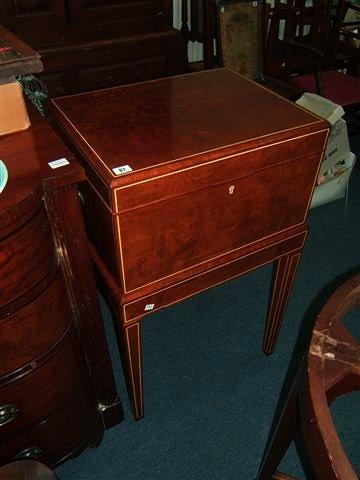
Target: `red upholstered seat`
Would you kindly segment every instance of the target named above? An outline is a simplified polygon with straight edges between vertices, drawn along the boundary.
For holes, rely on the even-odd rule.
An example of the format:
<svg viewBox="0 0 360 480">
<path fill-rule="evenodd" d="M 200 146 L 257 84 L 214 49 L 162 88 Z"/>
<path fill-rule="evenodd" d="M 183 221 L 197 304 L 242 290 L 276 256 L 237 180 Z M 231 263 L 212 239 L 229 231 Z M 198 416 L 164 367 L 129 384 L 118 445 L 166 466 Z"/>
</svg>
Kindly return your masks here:
<svg viewBox="0 0 360 480">
<path fill-rule="evenodd" d="M 324 97 L 344 107 L 355 105 L 360 103 L 360 78 L 356 77 L 336 71 L 325 71 L 321 73 L 321 78 L 323 85 L 324 93 Z M 317 93 L 315 75 L 311 74 L 295 77 L 290 81 L 301 90 L 313 93 Z"/>
</svg>

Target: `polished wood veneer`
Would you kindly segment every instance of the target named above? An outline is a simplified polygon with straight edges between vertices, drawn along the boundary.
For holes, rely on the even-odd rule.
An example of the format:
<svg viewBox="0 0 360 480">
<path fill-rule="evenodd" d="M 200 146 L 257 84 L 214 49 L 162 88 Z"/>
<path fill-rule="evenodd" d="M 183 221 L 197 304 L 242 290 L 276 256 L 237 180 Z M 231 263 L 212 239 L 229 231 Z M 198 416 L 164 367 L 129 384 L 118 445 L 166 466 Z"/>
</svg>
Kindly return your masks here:
<svg viewBox="0 0 360 480">
<path fill-rule="evenodd" d="M 116 317 L 129 393 L 136 418 L 143 416 L 143 396 L 141 342 L 141 319 L 148 314 L 270 262 L 275 262 L 274 282 L 262 349 L 269 355 L 274 349 L 308 229 L 306 219 L 329 128 L 327 123 L 251 81 L 225 69 L 199 73 L 54 99 L 50 105 L 53 120 L 76 153 L 86 172 L 88 181 L 81 188 L 92 257 Z"/>
<path fill-rule="evenodd" d="M 30 109 L 31 127 L 27 131 L 6 136 L 1 139 L 1 157 L 9 170 L 9 181 L 1 195 L 0 212 L 0 465 L 18 459 L 37 458 L 48 464 L 54 465 L 92 445 L 99 444 L 105 428 L 118 423 L 123 416 L 121 403 L 117 395 L 100 312 L 76 184 L 84 179 L 84 171 L 40 114 Z M 47 163 L 65 157 L 69 163 L 61 168 L 51 169 Z"/>
</svg>

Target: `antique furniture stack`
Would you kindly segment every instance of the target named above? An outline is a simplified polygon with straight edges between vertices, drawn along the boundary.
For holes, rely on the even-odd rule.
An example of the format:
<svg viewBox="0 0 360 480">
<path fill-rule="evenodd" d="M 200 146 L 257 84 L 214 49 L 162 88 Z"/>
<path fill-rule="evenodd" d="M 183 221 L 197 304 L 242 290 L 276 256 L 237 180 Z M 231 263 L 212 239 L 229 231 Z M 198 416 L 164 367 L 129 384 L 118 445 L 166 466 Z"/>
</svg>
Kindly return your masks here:
<svg viewBox="0 0 360 480">
<path fill-rule="evenodd" d="M 172 0 L 145 0 L 140 2 L 117 0 L 5 0 L 0 2 L 0 17 L 3 24 L 41 54 L 45 69 L 42 78 L 45 82 L 51 96 L 133 82 L 179 73 L 182 68 L 182 38 L 180 32 L 172 28 Z"/>
<path fill-rule="evenodd" d="M 9 179 L 0 197 L 0 464 L 23 458 L 37 458 L 48 465 L 52 465 L 100 441 L 105 429 L 122 420 L 122 407 L 116 391 L 99 308 L 92 269 L 87 249 L 85 232 L 78 198 L 77 183 L 85 179 L 83 170 L 40 114 L 30 109 L 31 127 L 25 131 L 3 136 L 1 140 L 1 157 L 8 169 Z"/>
<path fill-rule="evenodd" d="M 141 418 L 144 414 L 141 346 L 141 321 L 144 316 L 270 262 L 275 262 L 275 275 L 263 345 L 264 352 L 270 354 L 274 349 L 307 233 L 307 214 L 329 129 L 325 121 L 276 95 L 246 78 L 224 69 L 219 69 L 138 84 L 58 98 L 50 101 L 50 109 L 57 125 L 76 152 L 87 174 L 87 182 L 81 188 L 92 257 L 98 274 L 117 318 L 116 324 L 125 362 L 125 373 L 135 418 Z"/>
</svg>

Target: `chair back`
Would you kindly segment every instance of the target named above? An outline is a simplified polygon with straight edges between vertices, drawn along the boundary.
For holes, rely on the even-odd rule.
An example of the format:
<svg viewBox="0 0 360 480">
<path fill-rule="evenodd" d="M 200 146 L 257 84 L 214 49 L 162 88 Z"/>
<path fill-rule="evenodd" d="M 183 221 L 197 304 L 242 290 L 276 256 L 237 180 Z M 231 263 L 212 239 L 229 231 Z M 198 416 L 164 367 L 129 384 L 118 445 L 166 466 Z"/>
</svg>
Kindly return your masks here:
<svg viewBox="0 0 360 480">
<path fill-rule="evenodd" d="M 265 46 L 265 71 L 269 74 L 289 78 L 293 71 L 307 73 L 314 70 L 314 54 L 304 49 L 294 50 L 293 45 L 296 44 L 315 49 L 326 56 L 328 51 L 331 32 L 331 0 L 314 0 L 310 7 L 305 0 L 289 0 L 285 3 L 279 0 L 275 0 L 274 7 L 270 8 Z"/>
</svg>

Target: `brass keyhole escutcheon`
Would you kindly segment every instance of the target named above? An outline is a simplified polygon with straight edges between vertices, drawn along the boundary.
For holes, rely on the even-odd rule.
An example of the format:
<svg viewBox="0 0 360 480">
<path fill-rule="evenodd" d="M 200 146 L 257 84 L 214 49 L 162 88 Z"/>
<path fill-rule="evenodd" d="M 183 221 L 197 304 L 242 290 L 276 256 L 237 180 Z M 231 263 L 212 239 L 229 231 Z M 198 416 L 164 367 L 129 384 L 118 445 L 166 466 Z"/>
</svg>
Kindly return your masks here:
<svg viewBox="0 0 360 480">
<path fill-rule="evenodd" d="M 230 195 L 234 193 L 235 188 L 234 185 L 231 185 L 229 188 L 229 193 Z"/>
</svg>

